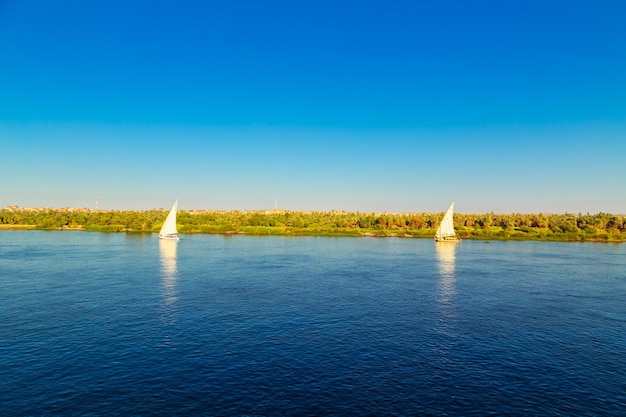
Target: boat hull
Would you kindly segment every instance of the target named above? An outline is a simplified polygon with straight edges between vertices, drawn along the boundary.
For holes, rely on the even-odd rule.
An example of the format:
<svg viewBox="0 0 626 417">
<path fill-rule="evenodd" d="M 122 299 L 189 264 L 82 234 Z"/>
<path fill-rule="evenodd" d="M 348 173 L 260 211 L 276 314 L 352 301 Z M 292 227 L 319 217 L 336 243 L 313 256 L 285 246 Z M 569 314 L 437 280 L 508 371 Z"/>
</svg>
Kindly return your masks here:
<svg viewBox="0 0 626 417">
<path fill-rule="evenodd" d="M 461 240 L 461 239 L 454 237 L 448 238 L 440 238 L 442 239 L 435 238 L 435 242 L 448 242 L 453 243 L 462 241 Z"/>
<path fill-rule="evenodd" d="M 454 237 L 450 237 L 438 238 L 436 237 L 433 239 L 437 242 L 450 242 L 452 243 L 461 241 L 461 239 Z"/>
<path fill-rule="evenodd" d="M 159 238 L 165 240 L 174 240 L 178 241 L 179 239 L 180 238 L 176 235 L 163 235 L 159 234 Z"/>
</svg>

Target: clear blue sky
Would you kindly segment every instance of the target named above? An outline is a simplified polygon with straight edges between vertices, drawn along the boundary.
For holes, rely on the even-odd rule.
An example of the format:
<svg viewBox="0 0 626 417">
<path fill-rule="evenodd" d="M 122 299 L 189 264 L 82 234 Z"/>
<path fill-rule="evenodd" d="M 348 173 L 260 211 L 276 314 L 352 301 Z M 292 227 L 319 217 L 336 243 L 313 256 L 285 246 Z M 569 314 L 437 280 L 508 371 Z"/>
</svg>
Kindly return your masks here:
<svg viewBox="0 0 626 417">
<path fill-rule="evenodd" d="M 56 1 L 0 0 L 0 206 L 94 207 L 98 195 L 101 209 L 145 209 L 168 207 L 178 197 L 181 209 L 264 209 L 278 206 L 289 210 L 412 211 L 443 211 L 453 199 L 459 212 L 626 212 L 626 2 L 620 1 L 248 1 Z"/>
</svg>

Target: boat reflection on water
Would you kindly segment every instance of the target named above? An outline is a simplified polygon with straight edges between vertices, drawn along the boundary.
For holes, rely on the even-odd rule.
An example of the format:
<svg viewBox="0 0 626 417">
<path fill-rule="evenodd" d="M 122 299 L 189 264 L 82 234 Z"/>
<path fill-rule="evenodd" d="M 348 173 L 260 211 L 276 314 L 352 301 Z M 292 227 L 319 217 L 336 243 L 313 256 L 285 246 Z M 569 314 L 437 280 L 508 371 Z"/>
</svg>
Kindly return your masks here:
<svg viewBox="0 0 626 417">
<path fill-rule="evenodd" d="M 164 300 L 165 306 L 171 309 L 176 301 L 176 285 L 178 276 L 177 269 L 177 250 L 178 240 L 160 239 L 159 244 L 160 255 L 162 291 L 164 296 Z"/>
<path fill-rule="evenodd" d="M 439 282 L 439 301 L 443 304 L 450 304 L 453 300 L 455 293 L 455 254 L 457 243 L 453 242 L 436 242 L 435 244 L 438 267 L 440 277 Z"/>
</svg>

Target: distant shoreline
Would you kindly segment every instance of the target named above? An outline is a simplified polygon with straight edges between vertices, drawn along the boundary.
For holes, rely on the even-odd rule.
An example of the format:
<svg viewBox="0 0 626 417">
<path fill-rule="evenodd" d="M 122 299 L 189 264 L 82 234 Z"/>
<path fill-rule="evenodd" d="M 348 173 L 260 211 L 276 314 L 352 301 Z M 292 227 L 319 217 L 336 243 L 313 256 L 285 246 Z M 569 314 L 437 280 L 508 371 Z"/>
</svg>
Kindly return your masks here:
<svg viewBox="0 0 626 417">
<path fill-rule="evenodd" d="M 178 211 L 177 227 L 180 234 L 196 234 L 301 236 L 433 238 L 444 213 L 370 213 L 337 211 L 323 212 L 312 212 L 277 210 L 247 211 L 196 211 Z M 458 237 L 465 240 L 516 240 L 622 242 L 626 241 L 626 217 L 607 213 L 587 214 L 480 214 L 454 213 L 454 228 Z M 124 211 L 99 211 L 84 209 L 24 209 L 17 207 L 0 208 L 0 230 L 62 230 L 104 232 L 154 233 L 159 232 L 168 210 Z"/>
</svg>

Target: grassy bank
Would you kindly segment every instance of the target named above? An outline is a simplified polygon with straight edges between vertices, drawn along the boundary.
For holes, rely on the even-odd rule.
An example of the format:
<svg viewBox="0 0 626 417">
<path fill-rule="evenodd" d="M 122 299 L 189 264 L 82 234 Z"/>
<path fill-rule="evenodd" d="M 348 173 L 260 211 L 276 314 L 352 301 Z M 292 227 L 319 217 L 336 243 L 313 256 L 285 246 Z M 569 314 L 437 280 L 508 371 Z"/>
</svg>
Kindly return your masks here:
<svg viewBox="0 0 626 417">
<path fill-rule="evenodd" d="M 31 225 L 25 224 L 27 225 L 21 224 L 0 224 L 0 230 L 30 230 L 35 229 L 38 227 L 35 225 Z"/>
</svg>

